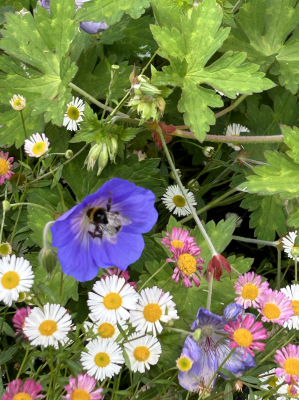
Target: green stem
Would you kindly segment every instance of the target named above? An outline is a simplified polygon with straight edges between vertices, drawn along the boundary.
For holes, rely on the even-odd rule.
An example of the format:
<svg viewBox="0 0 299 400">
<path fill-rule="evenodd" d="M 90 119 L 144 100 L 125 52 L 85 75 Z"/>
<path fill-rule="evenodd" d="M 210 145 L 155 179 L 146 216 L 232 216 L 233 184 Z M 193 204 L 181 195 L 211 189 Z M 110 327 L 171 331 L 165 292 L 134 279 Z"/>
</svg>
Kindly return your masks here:
<svg viewBox="0 0 299 400">
<path fill-rule="evenodd" d="M 164 150 L 170 166 L 172 170 L 177 182 L 190 209 L 192 215 L 194 219 L 205 239 L 211 251 L 212 255 L 212 257 L 217 254 L 217 253 L 210 238 L 204 228 L 203 225 L 199 219 L 195 210 L 188 197 L 185 189 L 176 170 L 175 166 L 172 160 L 165 141 L 163 133 L 160 127 L 157 124 L 156 131 L 159 133 Z"/>
<path fill-rule="evenodd" d="M 259 244 L 266 245 L 274 247 L 277 247 L 277 242 L 266 241 L 257 239 L 246 238 L 238 236 L 234 236 L 233 234 L 232 239 L 234 240 L 249 243 Z"/>
<path fill-rule="evenodd" d="M 63 271 L 61 271 L 61 275 L 60 286 L 60 302 L 62 302 L 63 287 L 64 275 Z"/>
<path fill-rule="evenodd" d="M 18 206 L 22 206 L 24 205 L 36 207 L 40 208 L 48 212 L 49 212 L 49 209 L 38 204 L 26 202 L 21 202 L 23 203 L 19 203 L 11 204 L 11 207 Z"/>
<path fill-rule="evenodd" d="M 27 139 L 27 134 L 25 126 L 25 123 L 22 110 L 20 110 L 21 120 L 22 118 L 22 123 L 25 135 L 25 139 Z"/>
<path fill-rule="evenodd" d="M 169 327 L 166 326 L 165 329 L 169 330 L 174 332 L 181 333 L 187 336 L 192 335 L 192 332 L 187 331 L 175 328 Z"/>
<path fill-rule="evenodd" d="M 164 268 L 168 263 L 169 262 L 165 262 L 153 275 L 151 275 L 149 279 L 139 288 L 138 292 L 140 292 L 147 283 L 155 277 L 158 273 L 164 269 Z"/>
<path fill-rule="evenodd" d="M 284 139 L 284 135 L 260 136 L 240 136 L 232 137 L 234 136 L 211 135 L 207 134 L 204 139 L 201 143 L 205 141 L 219 143 L 232 143 L 234 142 L 243 144 L 244 143 L 281 143 Z M 183 137 L 198 140 L 194 133 L 189 131 L 185 131 L 176 129 L 171 135 L 174 136 Z"/>
<path fill-rule="evenodd" d="M 60 197 L 64 212 L 68 211 L 67 210 L 67 208 L 66 208 L 64 200 L 62 191 L 59 183 L 51 167 L 50 168 L 50 169 L 53 175 L 54 181 L 55 179 L 56 184 Z"/>
<path fill-rule="evenodd" d="M 88 93 L 81 89 L 77 86 L 71 82 L 67 85 L 71 88 L 79 93 L 85 97 L 90 101 L 95 104 L 99 107 L 103 109 L 105 109 L 105 104 L 102 103 L 97 100 L 92 96 L 88 94 Z M 127 116 L 128 118 L 127 114 L 121 113 L 122 112 L 117 112 L 117 115 L 119 115 L 126 118 Z M 106 110 L 112 112 L 115 110 L 107 105 Z"/>
<path fill-rule="evenodd" d="M 210 278 L 208 290 L 207 304 L 206 309 L 210 311 L 212 295 L 213 285 L 213 274 L 210 274 Z"/>
<path fill-rule="evenodd" d="M 295 257 L 295 281 L 297 282 L 298 275 L 297 270 L 297 257 Z"/>
<path fill-rule="evenodd" d="M 6 212 L 3 207 L 2 221 L 1 223 L 0 238 L 0 245 L 2 242 L 3 230 L 4 226 L 5 216 Z M 7 185 L 5 185 L 5 202 L 7 199 Z"/>
<path fill-rule="evenodd" d="M 296 332 L 295 334 L 291 336 L 291 337 L 283 346 L 279 344 L 279 346 L 274 349 L 270 352 L 260 361 L 259 360 L 259 365 L 264 364 L 262 363 L 268 359 L 268 358 L 273 356 L 278 348 L 278 347 L 280 348 L 285 346 L 293 340 L 293 339 L 296 335 Z"/>
<path fill-rule="evenodd" d="M 277 257 L 277 290 L 280 290 L 281 278 L 281 250 L 277 248 L 277 254 L 278 252 Z"/>
<path fill-rule="evenodd" d="M 230 112 L 234 109 L 242 102 L 243 102 L 248 95 L 244 94 L 243 94 L 230 106 L 216 114 L 215 113 L 215 117 L 216 119 Z"/>
<path fill-rule="evenodd" d="M 30 343 L 28 343 L 26 350 L 25 356 L 24 357 L 20 368 L 17 375 L 16 379 L 18 379 L 22 372 L 22 370 L 25 364 L 26 363 L 30 348 Z"/>
<path fill-rule="evenodd" d="M 227 197 L 228 197 L 236 191 L 236 189 L 232 189 L 223 195 L 219 197 L 215 200 L 210 203 L 201 209 L 195 212 L 198 214 L 201 214 L 211 208 L 212 208 L 222 201 L 224 199 Z M 190 215 L 180 220 L 180 223 L 183 224 L 192 219 L 192 215 Z"/>
</svg>

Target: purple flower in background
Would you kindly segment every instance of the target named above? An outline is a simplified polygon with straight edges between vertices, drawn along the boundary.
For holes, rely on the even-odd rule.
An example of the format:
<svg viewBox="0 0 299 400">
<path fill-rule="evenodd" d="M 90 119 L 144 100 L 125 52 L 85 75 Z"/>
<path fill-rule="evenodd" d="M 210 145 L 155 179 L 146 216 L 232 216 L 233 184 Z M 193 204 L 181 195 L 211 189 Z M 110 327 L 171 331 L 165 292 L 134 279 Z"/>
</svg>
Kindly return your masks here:
<svg viewBox="0 0 299 400">
<path fill-rule="evenodd" d="M 68 211 L 56 220 L 51 229 L 53 238 L 52 245 L 58 248 L 58 256 L 63 272 L 74 277 L 79 281 L 85 281 L 93 279 L 97 274 L 99 268 L 108 268 L 114 266 L 124 270 L 132 263 L 139 259 L 144 247 L 143 233 L 150 231 L 157 220 L 158 214 L 154 206 L 155 196 L 152 192 L 127 181 L 117 178 L 113 178 L 102 186 L 97 192 L 86 197 L 83 202 Z"/>
<path fill-rule="evenodd" d="M 109 24 L 108 26 L 104 20 L 100 22 L 95 22 L 89 21 L 81 22 L 80 25 L 81 29 L 90 34 L 96 34 L 105 30 L 109 28 Z M 41 2 L 41 6 L 45 8 L 50 12 L 50 4 L 51 0 L 42 0 Z M 77 10 L 82 7 L 83 3 L 84 3 L 90 0 L 75 0 L 76 8 Z"/>
<path fill-rule="evenodd" d="M 237 304 L 231 304 L 225 308 L 223 317 L 213 314 L 208 310 L 201 308 L 198 311 L 196 319 L 191 326 L 191 330 L 201 329 L 201 336 L 197 342 L 192 336 L 187 337 L 182 353 L 188 355 L 193 361 L 192 367 L 188 372 L 180 371 L 178 378 L 181 386 L 192 392 L 197 392 L 201 393 L 209 384 L 218 368 L 231 351 L 228 339 L 222 339 L 225 334 L 223 327 L 230 320 L 235 321 L 243 312 L 243 307 Z M 240 377 L 247 369 L 256 366 L 253 357 L 249 354 L 245 355 L 243 350 L 238 348 L 226 362 L 222 367 L 230 372 L 237 377 Z M 209 388 L 206 392 L 207 393 L 211 390 L 214 384 L 216 377 L 215 377 Z M 227 378 L 223 374 L 219 373 L 223 378 Z"/>
</svg>

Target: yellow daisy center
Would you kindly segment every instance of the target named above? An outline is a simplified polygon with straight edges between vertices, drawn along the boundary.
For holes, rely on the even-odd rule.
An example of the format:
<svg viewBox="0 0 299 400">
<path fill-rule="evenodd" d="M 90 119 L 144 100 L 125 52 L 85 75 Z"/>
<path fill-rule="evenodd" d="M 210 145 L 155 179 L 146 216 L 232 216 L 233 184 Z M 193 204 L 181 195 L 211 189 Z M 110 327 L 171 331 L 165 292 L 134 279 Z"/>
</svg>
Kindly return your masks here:
<svg viewBox="0 0 299 400">
<path fill-rule="evenodd" d="M 233 337 L 235 341 L 239 346 L 243 347 L 247 347 L 251 345 L 253 341 L 253 338 L 251 332 L 246 329 L 242 328 L 238 328 L 234 333 Z"/>
<path fill-rule="evenodd" d="M 180 270 L 185 273 L 185 274 L 190 275 L 196 271 L 196 261 L 195 257 L 194 257 L 189 254 L 181 254 L 179 257 L 177 264 Z"/>
<path fill-rule="evenodd" d="M 143 314 L 146 321 L 154 323 L 155 322 L 160 319 L 162 315 L 162 311 L 159 305 L 155 303 L 150 303 L 144 307 Z"/>
<path fill-rule="evenodd" d="M 179 240 L 173 240 L 171 243 L 171 245 L 175 248 L 179 248 L 180 250 L 183 246 L 183 242 Z"/>
<path fill-rule="evenodd" d="M 267 319 L 272 320 L 279 318 L 281 314 L 281 312 L 278 306 L 272 303 L 268 303 L 264 306 L 263 311 L 263 313 L 266 317 Z"/>
<path fill-rule="evenodd" d="M 2 243 L 0 246 L 0 255 L 4 256 L 9 255 L 11 250 L 9 244 L 5 243 Z"/>
<path fill-rule="evenodd" d="M 32 153 L 36 155 L 41 155 L 45 153 L 47 149 L 47 144 L 44 142 L 37 142 L 39 143 L 35 143 L 32 149 Z"/>
<path fill-rule="evenodd" d="M 4 159 L 0 159 L 0 175 L 5 175 L 9 170 L 9 166 L 8 162 Z"/>
<path fill-rule="evenodd" d="M 293 300 L 291 304 L 292 304 L 294 311 L 295 315 L 298 316 L 299 316 L 299 301 L 297 300 Z"/>
<path fill-rule="evenodd" d="M 178 207 L 184 207 L 186 205 L 186 201 L 184 197 L 180 195 L 175 195 L 173 198 L 173 203 Z"/>
<path fill-rule="evenodd" d="M 274 387 L 277 385 L 278 378 L 275 376 L 273 376 L 270 381 L 269 384 L 269 386 Z"/>
<path fill-rule="evenodd" d="M 31 396 L 28 394 L 24 392 L 22 392 L 17 394 L 11 399 L 14 400 L 33 400 Z"/>
<path fill-rule="evenodd" d="M 189 358 L 185 357 L 181 357 L 177 362 L 177 366 L 180 370 L 185 372 L 190 370 L 192 366 L 193 363 Z"/>
<path fill-rule="evenodd" d="M 117 293 L 111 292 L 104 297 L 103 302 L 104 306 L 108 309 L 111 310 L 115 310 L 119 308 L 122 304 L 122 300 L 121 296 Z"/>
<path fill-rule="evenodd" d="M 75 389 L 71 396 L 71 400 L 90 400 L 90 395 L 86 390 L 82 389 Z"/>
<path fill-rule="evenodd" d="M 258 291 L 257 287 L 253 284 L 247 284 L 243 287 L 242 291 L 242 295 L 243 299 L 248 300 L 255 300 L 258 296 Z"/>
<path fill-rule="evenodd" d="M 115 331 L 115 327 L 112 324 L 108 323 L 102 323 L 98 328 L 98 332 L 102 338 L 110 338 L 114 335 Z"/>
<path fill-rule="evenodd" d="M 148 348 L 145 346 L 137 346 L 134 351 L 134 355 L 135 359 L 141 362 L 142 362 L 146 361 L 149 357 L 150 356 L 150 352 Z"/>
<path fill-rule="evenodd" d="M 20 99 L 15 99 L 13 103 L 15 107 L 19 107 L 23 105 L 22 102 L 22 100 Z"/>
<path fill-rule="evenodd" d="M 42 322 L 39 327 L 39 332 L 40 330 L 41 335 L 46 336 L 50 336 L 57 331 L 57 324 L 55 321 L 51 320 L 46 320 Z"/>
<path fill-rule="evenodd" d="M 106 367 L 110 362 L 110 358 L 108 354 L 104 352 L 100 352 L 96 354 L 94 359 L 95 363 L 98 367 Z"/>
<path fill-rule="evenodd" d="M 78 120 L 78 119 L 80 115 L 78 108 L 74 106 L 70 106 L 67 110 L 67 114 L 70 119 L 73 120 Z"/>
<path fill-rule="evenodd" d="M 291 393 L 291 389 L 292 385 L 288 385 L 287 392 L 289 396 L 294 397 L 298 397 L 298 394 L 293 394 Z"/>
<path fill-rule="evenodd" d="M 13 289 L 17 287 L 20 281 L 20 277 L 19 274 L 14 271 L 9 271 L 5 273 L 4 274 L 1 279 L 1 283 L 4 288 L 7 289 Z"/>
<path fill-rule="evenodd" d="M 292 375 L 298 375 L 299 373 L 299 359 L 295 358 L 289 358 L 284 362 L 283 367 L 287 374 Z"/>
</svg>

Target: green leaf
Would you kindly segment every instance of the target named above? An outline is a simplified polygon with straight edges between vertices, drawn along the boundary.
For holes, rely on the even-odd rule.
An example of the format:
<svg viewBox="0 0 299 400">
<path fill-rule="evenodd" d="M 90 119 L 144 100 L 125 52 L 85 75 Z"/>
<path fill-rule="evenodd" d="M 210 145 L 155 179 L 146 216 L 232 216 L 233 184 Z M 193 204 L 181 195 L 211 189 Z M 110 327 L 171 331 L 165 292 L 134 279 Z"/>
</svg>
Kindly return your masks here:
<svg viewBox="0 0 299 400">
<path fill-rule="evenodd" d="M 241 207 L 251 211 L 249 228 L 255 229 L 254 235 L 259 239 L 269 241 L 275 241 L 276 233 L 280 236 L 284 234 L 286 230 L 286 224 L 283 210 L 284 204 L 279 198 L 278 195 L 262 197 L 255 195 L 246 195 L 245 199 L 241 202 Z"/>
<path fill-rule="evenodd" d="M 287 220 L 287 225 L 291 227 L 299 228 L 299 205 L 296 205 L 295 207 L 290 214 Z"/>
<path fill-rule="evenodd" d="M 146 268 L 150 271 L 150 270 L 155 272 L 158 265 L 158 269 L 161 266 L 158 261 L 152 261 L 155 260 L 163 260 L 165 263 L 166 254 L 162 248 L 153 240 L 148 236 L 144 234 L 144 239 L 145 245 L 144 249 L 139 259 L 134 263 L 130 265 L 131 269 L 141 272 Z"/>
<path fill-rule="evenodd" d="M 224 400 L 233 400 L 233 396 L 232 387 L 230 382 L 228 382 L 225 387 L 224 392 Z"/>
<path fill-rule="evenodd" d="M 221 51 L 235 50 L 246 52 L 248 61 L 258 63 L 264 71 L 271 66 L 270 73 L 279 76 L 279 82 L 294 94 L 298 91 L 299 77 L 297 71 L 297 66 L 299 53 L 298 34 L 297 30 L 290 38 L 289 36 L 299 23 L 299 9 L 298 5 L 294 8 L 296 2 L 293 0 L 252 0 L 244 3 L 235 17 L 237 28 L 233 28 L 230 36 L 224 44 Z"/>
<path fill-rule="evenodd" d="M 78 24 L 75 20 L 75 3 L 71 0 L 58 1 L 54 0 L 51 3 L 51 15 L 45 8 L 38 6 L 33 18 L 30 12 L 21 14 L 6 14 L 7 23 L 2 31 L 3 37 L 0 42 L 0 47 L 13 58 L 3 55 L 0 59 L 0 68 L 6 73 L 1 75 L 0 88 L 6 99 L 16 93 L 31 93 L 31 97 L 28 102 L 32 109 L 32 116 L 45 113 L 45 122 L 52 120 L 55 124 L 62 125 L 63 115 L 67 103 L 71 100 L 71 91 L 67 86 L 77 71 L 76 64 L 70 64 L 70 59 L 65 57 L 78 30 Z M 17 58 L 20 62 L 12 59 Z"/>
<path fill-rule="evenodd" d="M 6 363 L 11 360 L 20 348 L 20 345 L 18 344 L 14 344 L 16 345 L 11 346 L 7 349 L 2 351 L 0 355 L 0 365 L 2 365 Z"/>
<path fill-rule="evenodd" d="M 207 62 L 221 46 L 229 33 L 229 28 L 220 28 L 223 12 L 215 0 L 203 0 L 199 5 L 193 8 L 191 17 L 181 14 L 181 30 L 174 28 L 170 30 L 166 27 L 151 26 L 154 37 L 161 48 L 161 55 L 170 61 L 170 66 L 163 67 L 163 72 L 157 73 L 153 80 L 155 85 L 165 85 L 180 86 L 183 92 L 179 105 L 179 111 L 183 112 L 186 125 L 190 127 L 199 140 L 203 140 L 211 125 L 215 124 L 215 117 L 210 107 L 221 107 L 223 103 L 219 95 L 213 91 L 198 85 L 206 84 L 222 92 L 230 98 L 236 98 L 236 93 L 250 94 L 268 89 L 275 85 L 269 80 L 264 78 L 264 74 L 258 71 L 259 65 L 244 63 L 247 53 L 235 53 L 230 51 L 210 65 L 206 66 Z"/>
<path fill-rule="evenodd" d="M 119 21 L 125 13 L 130 15 L 132 18 L 137 19 L 144 13 L 146 8 L 150 6 L 149 0 L 92 0 L 82 4 L 82 8 L 78 11 L 76 17 L 81 21 L 90 21 L 99 22 L 105 19 L 106 23 L 111 25 L 114 23 Z"/>
</svg>

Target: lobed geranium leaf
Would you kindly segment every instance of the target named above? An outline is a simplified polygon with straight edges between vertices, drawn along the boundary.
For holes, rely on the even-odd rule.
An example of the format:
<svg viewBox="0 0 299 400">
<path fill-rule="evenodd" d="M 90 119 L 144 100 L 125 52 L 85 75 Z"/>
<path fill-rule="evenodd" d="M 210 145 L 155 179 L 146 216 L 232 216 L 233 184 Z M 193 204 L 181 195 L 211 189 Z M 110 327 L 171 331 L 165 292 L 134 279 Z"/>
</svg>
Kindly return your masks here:
<svg viewBox="0 0 299 400">
<path fill-rule="evenodd" d="M 0 68 L 3 72 L 0 76 L 0 91 L 5 94 L 4 98 L 7 100 L 15 93 L 23 94 L 25 92 L 32 94 L 27 99 L 32 110 L 32 115 L 45 114 L 45 122 L 51 121 L 58 125 L 62 124 L 64 111 L 67 103 L 71 100 L 71 91 L 67 86 L 77 71 L 76 64 L 70 63 L 70 59 L 66 57 L 70 46 L 78 30 L 78 24 L 75 20 L 75 3 L 71 0 L 58 1 L 54 0 L 51 3 L 51 14 L 45 8 L 38 6 L 33 18 L 31 13 L 14 14 L 6 13 L 7 22 L 1 32 L 3 36 L 0 42 L 0 47 L 9 55 L 20 60 L 16 61 L 4 54 L 0 59 Z"/>
<path fill-rule="evenodd" d="M 247 53 L 236 53 L 229 51 L 219 59 L 207 66 L 208 61 L 222 45 L 229 34 L 230 28 L 220 28 L 223 12 L 215 0 L 205 0 L 194 7 L 190 19 L 186 14 L 181 14 L 181 29 L 155 26 L 151 27 L 154 36 L 161 49 L 161 55 L 170 61 L 170 66 L 164 67 L 162 72 L 155 74 L 153 83 L 159 85 L 181 86 L 183 92 L 178 108 L 184 115 L 185 122 L 192 130 L 199 140 L 203 140 L 211 125 L 215 124 L 215 118 L 211 107 L 221 107 L 223 103 L 219 95 L 214 92 L 199 85 L 206 84 L 220 91 L 230 98 L 236 98 L 236 93 L 250 94 L 263 91 L 275 86 L 269 79 L 264 78 L 264 73 L 258 71 L 259 65 L 244 63 Z"/>
<path fill-rule="evenodd" d="M 76 17 L 81 21 L 90 21 L 99 22 L 103 20 L 108 24 L 112 24 L 118 22 L 122 17 L 125 13 L 130 15 L 132 18 L 136 19 L 140 17 L 150 5 L 149 0 L 91 0 L 82 4 L 82 8 L 78 11 Z"/>
<path fill-rule="evenodd" d="M 279 76 L 279 82 L 294 94 L 298 91 L 299 79 L 298 68 L 297 68 L 299 52 L 298 35 L 298 29 L 290 38 L 289 36 L 299 23 L 299 8 L 295 0 L 252 0 L 244 3 L 235 17 L 237 27 L 232 29 L 231 34 L 224 44 L 220 51 L 226 51 L 230 50 L 246 52 L 248 61 L 259 64 L 264 71 L 270 67 L 270 73 Z"/>
</svg>

